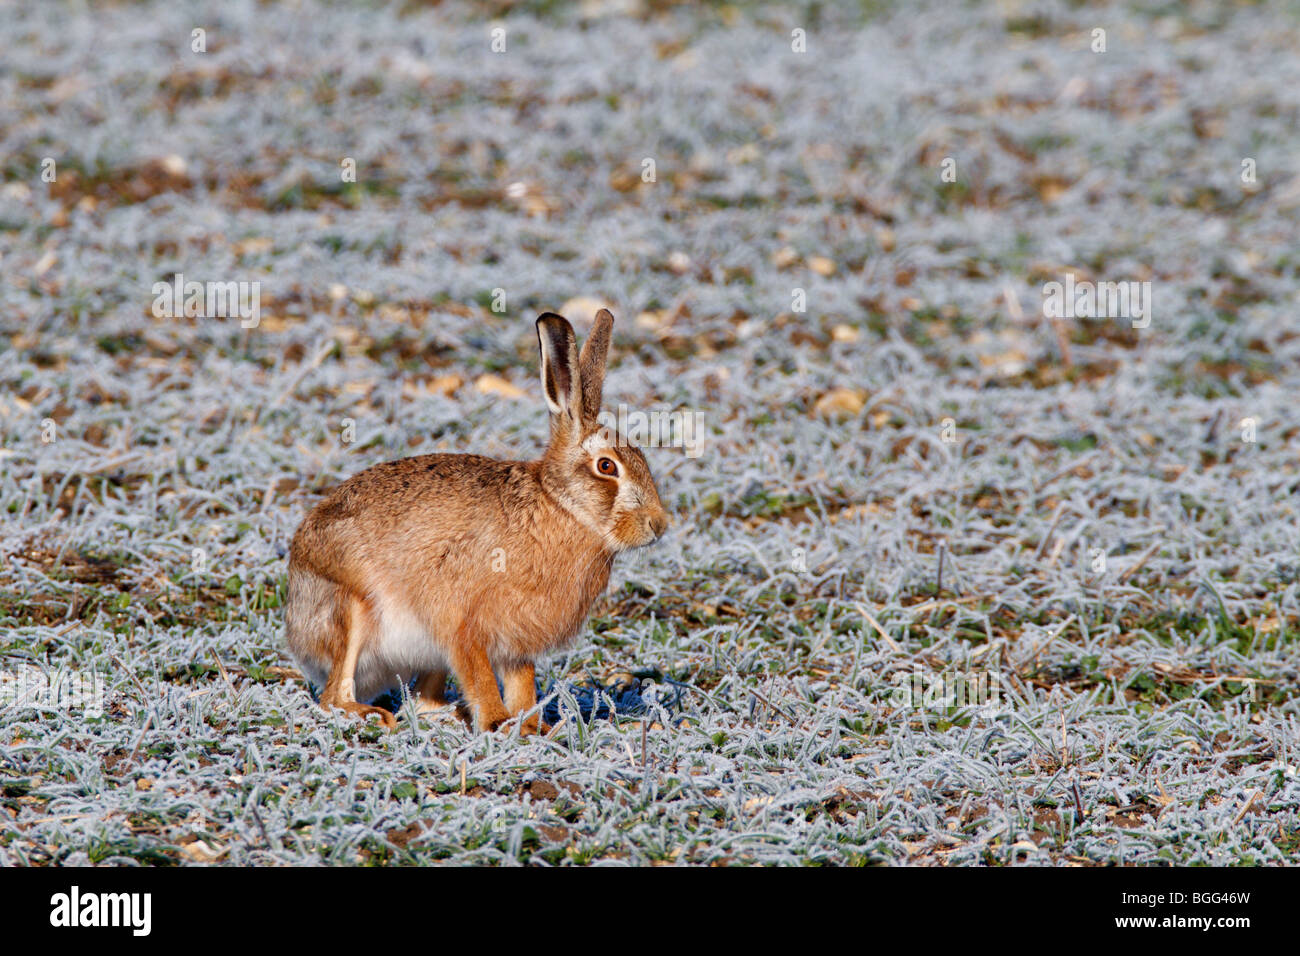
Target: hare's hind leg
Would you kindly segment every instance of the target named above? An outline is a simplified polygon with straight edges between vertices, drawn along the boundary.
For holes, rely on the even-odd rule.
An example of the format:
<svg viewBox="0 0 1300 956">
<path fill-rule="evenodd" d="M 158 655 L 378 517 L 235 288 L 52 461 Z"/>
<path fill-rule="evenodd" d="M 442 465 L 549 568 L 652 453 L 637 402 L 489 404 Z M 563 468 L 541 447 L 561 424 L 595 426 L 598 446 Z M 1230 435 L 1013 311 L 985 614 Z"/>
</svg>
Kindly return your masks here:
<svg viewBox="0 0 1300 956">
<path fill-rule="evenodd" d="M 417 680 L 414 688 L 417 711 L 422 714 L 432 712 L 449 703 L 446 697 L 445 690 L 448 671 L 444 668 L 435 668 L 424 673 Z"/>
<path fill-rule="evenodd" d="M 394 728 L 397 723 L 392 713 L 382 708 L 357 702 L 355 679 L 358 658 L 370 624 L 370 616 L 364 602 L 354 594 L 342 594 L 345 640 L 337 648 L 325 687 L 320 696 L 320 704 L 325 710 L 335 707 L 364 718 L 370 714 L 378 715 L 387 727 Z"/>
</svg>

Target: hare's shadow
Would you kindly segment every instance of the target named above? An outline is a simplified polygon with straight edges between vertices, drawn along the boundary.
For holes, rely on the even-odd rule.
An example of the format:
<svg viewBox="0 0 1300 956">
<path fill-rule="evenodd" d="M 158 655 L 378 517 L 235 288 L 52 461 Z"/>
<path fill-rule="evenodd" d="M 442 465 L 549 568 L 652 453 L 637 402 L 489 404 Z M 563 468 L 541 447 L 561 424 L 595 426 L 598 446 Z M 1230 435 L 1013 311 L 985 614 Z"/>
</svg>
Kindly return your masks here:
<svg viewBox="0 0 1300 956">
<path fill-rule="evenodd" d="M 647 680 L 634 676 L 630 681 L 625 681 L 616 686 L 603 686 L 593 682 L 557 682 L 543 688 L 538 682 L 538 701 L 544 700 L 555 691 L 562 689 L 577 703 L 579 717 L 584 721 L 595 719 L 613 720 L 617 717 L 637 718 L 649 713 L 651 703 L 642 696 Z M 673 681 L 655 685 L 659 691 L 655 701 L 672 716 L 680 712 L 684 690 L 689 686 Z M 403 702 L 401 693 L 388 691 L 369 702 L 397 714 L 401 712 Z M 562 722 L 561 698 L 557 696 L 545 704 L 542 711 L 542 720 L 553 725 Z M 446 700 L 451 704 L 459 704 L 462 696 L 452 677 L 445 687 Z M 319 702 L 319 689 L 312 685 L 308 685 L 313 699 Z M 407 694 L 413 693 L 414 679 L 407 687 Z M 566 710 L 567 716 L 573 717 L 572 710 Z"/>
</svg>

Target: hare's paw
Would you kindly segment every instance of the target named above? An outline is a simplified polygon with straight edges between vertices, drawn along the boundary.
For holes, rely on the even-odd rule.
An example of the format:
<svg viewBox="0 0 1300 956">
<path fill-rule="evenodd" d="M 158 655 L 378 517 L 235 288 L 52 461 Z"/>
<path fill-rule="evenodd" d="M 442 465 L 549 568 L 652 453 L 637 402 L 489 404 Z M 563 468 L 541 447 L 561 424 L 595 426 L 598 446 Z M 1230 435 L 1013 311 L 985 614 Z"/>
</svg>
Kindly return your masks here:
<svg viewBox="0 0 1300 956">
<path fill-rule="evenodd" d="M 539 734 L 545 736 L 549 735 L 553 729 L 553 726 L 541 720 L 539 716 L 533 715 L 522 722 L 520 730 L 521 735 L 526 735 Z"/>
<path fill-rule="evenodd" d="M 332 701 L 328 703 L 322 700 L 322 706 L 327 709 L 333 707 L 342 710 L 347 713 L 358 717 L 364 721 L 373 716 L 377 716 L 387 729 L 395 729 L 397 725 L 396 719 L 390 711 L 380 707 L 362 704 L 352 701 Z"/>
<path fill-rule="evenodd" d="M 466 701 L 463 698 L 455 702 L 455 713 L 471 730 L 473 727 L 473 717 L 471 709 Z"/>
<path fill-rule="evenodd" d="M 449 702 L 437 702 L 417 697 L 414 701 L 415 710 L 418 715 L 425 716 L 436 715 L 446 712 L 449 707 Z"/>
<path fill-rule="evenodd" d="M 466 725 L 471 731 L 482 732 L 494 732 L 503 726 L 509 719 L 509 715 L 503 712 L 498 715 L 489 715 L 481 719 L 476 716 L 472 707 L 462 698 L 455 703 L 455 713 Z"/>
<path fill-rule="evenodd" d="M 508 734 L 512 732 L 517 725 L 521 737 L 536 735 L 549 735 L 553 729 L 551 725 L 541 721 L 537 713 L 523 719 L 517 715 L 500 720 L 493 729 Z"/>
</svg>

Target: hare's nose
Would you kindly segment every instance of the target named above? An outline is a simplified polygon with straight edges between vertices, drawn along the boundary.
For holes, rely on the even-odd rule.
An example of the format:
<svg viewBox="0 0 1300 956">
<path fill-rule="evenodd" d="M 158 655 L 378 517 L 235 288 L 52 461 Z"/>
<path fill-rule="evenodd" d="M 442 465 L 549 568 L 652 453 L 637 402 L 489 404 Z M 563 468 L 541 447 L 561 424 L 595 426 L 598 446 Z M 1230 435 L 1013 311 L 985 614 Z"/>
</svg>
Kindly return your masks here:
<svg viewBox="0 0 1300 956">
<path fill-rule="evenodd" d="M 650 521 L 650 527 L 656 537 L 661 536 L 667 528 L 669 523 L 666 512 L 661 511 L 651 516 Z"/>
</svg>

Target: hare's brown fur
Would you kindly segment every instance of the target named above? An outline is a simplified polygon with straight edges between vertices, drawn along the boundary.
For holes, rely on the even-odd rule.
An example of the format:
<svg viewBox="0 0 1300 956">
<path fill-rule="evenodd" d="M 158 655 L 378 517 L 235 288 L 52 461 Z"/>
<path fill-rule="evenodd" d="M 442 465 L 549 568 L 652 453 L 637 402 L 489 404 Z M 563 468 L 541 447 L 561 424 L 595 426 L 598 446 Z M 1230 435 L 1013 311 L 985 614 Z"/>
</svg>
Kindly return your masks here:
<svg viewBox="0 0 1300 956">
<path fill-rule="evenodd" d="M 447 672 L 454 672 L 478 729 L 493 729 L 512 716 L 535 707 L 534 660 L 577 635 L 594 601 L 606 587 L 615 553 L 657 538 L 668 522 L 642 454 L 601 429 L 595 420 L 611 318 L 604 312 L 578 362 L 568 322 L 549 314 L 538 321 L 543 355 L 543 383 L 552 409 L 551 440 L 543 457 L 535 461 L 502 461 L 471 455 L 426 455 L 378 464 L 342 483 L 307 516 L 291 543 L 286 628 L 289 645 L 308 678 L 323 688 L 320 703 L 361 714 L 376 713 L 391 727 L 393 715 L 364 702 L 415 677 L 419 705 L 440 705 Z M 592 462 L 606 458 L 617 462 L 618 481 L 595 471 Z M 506 691 L 503 703 L 493 672 L 499 672 Z M 538 727 L 535 714 L 524 723 L 525 732 Z"/>
</svg>

